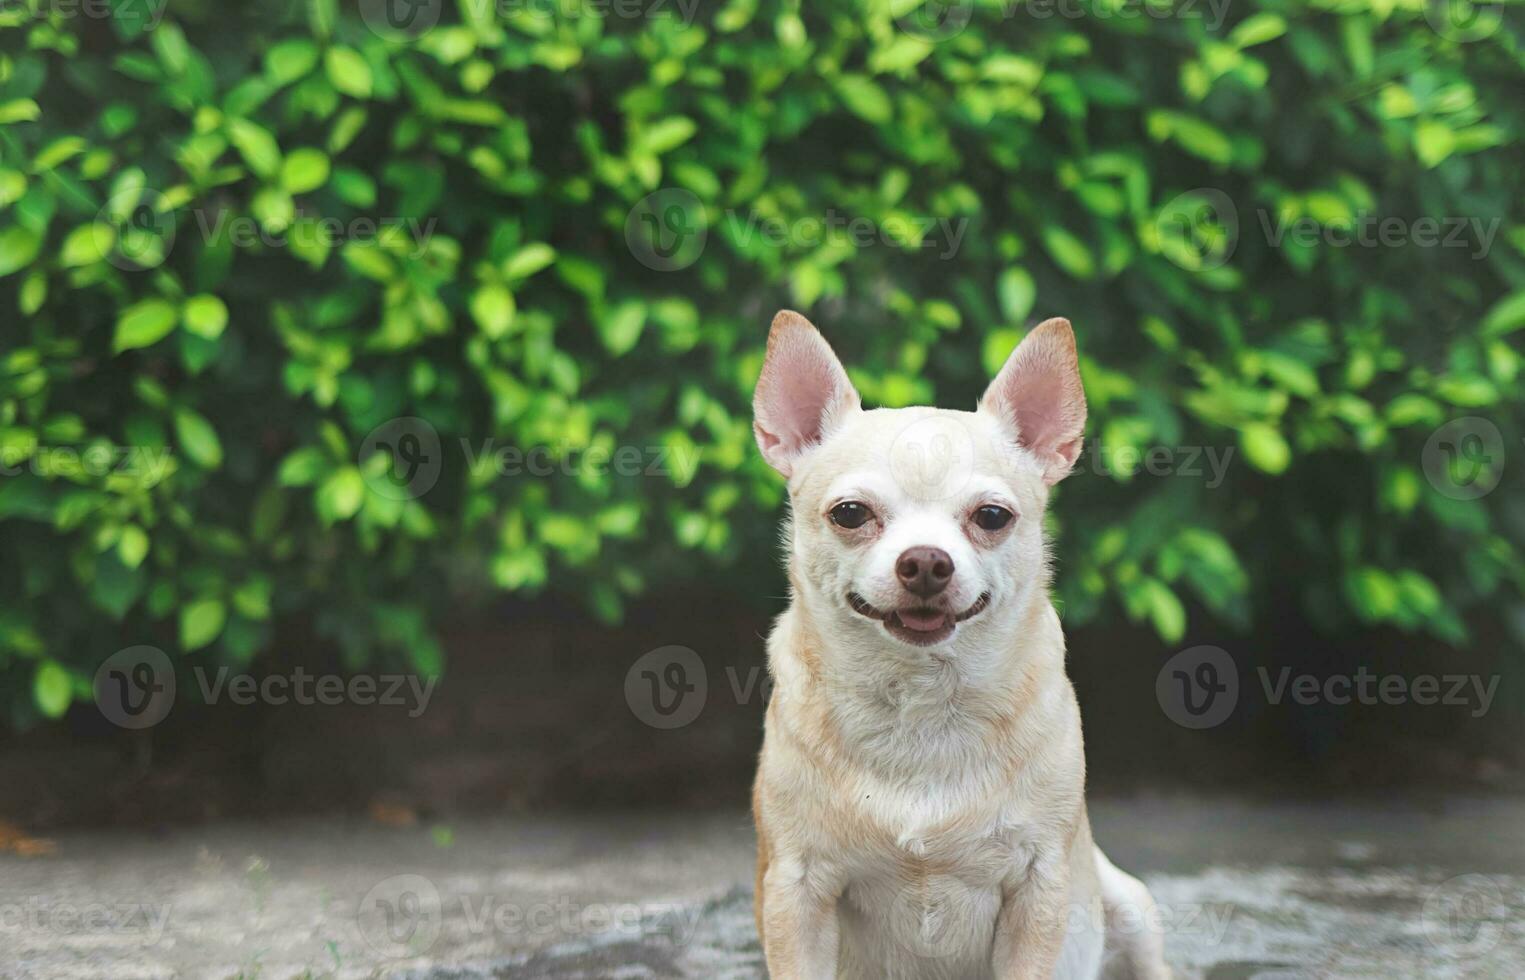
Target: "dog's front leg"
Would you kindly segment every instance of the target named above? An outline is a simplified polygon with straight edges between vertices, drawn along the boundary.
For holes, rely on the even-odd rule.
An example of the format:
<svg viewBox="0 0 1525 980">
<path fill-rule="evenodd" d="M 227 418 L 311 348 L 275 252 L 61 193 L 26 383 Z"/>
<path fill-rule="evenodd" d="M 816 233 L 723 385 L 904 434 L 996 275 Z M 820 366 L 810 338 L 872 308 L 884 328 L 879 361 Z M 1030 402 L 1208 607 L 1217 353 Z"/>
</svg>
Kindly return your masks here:
<svg viewBox="0 0 1525 980">
<path fill-rule="evenodd" d="M 1004 890 L 1002 904 L 997 921 L 992 956 L 992 972 L 996 980 L 1051 980 L 1067 935 L 1067 908 L 1070 885 L 1069 861 L 1059 858 L 1035 861 L 1025 877 Z"/>
<path fill-rule="evenodd" d="M 801 859 L 772 860 L 763 877 L 765 956 L 771 980 L 834 980 L 837 974 L 839 935 L 836 907 L 840 889 L 819 869 Z"/>
</svg>

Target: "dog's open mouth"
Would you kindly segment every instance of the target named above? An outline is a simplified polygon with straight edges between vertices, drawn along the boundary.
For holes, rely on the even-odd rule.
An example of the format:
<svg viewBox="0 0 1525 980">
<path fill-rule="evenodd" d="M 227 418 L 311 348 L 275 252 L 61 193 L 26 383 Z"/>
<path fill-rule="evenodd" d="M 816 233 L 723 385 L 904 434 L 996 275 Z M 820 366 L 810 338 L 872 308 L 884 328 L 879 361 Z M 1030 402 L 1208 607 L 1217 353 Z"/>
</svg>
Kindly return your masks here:
<svg viewBox="0 0 1525 980">
<path fill-rule="evenodd" d="M 882 622 L 888 631 L 898 638 L 917 645 L 931 645 L 942 641 L 951 636 L 957 625 L 977 615 L 987 607 L 991 598 L 990 592 L 985 592 L 969 608 L 960 613 L 955 613 L 947 609 L 928 606 L 910 607 L 888 611 L 878 610 L 857 593 L 848 593 L 847 600 L 850 606 L 861 615 Z"/>
</svg>

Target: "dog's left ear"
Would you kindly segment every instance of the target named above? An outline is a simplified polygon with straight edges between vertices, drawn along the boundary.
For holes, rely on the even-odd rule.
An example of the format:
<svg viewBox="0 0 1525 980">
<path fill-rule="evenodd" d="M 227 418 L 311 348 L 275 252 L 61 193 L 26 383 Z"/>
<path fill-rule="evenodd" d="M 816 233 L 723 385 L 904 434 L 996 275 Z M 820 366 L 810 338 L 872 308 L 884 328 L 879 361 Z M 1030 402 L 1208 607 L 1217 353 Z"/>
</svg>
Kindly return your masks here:
<svg viewBox="0 0 1525 980">
<path fill-rule="evenodd" d="M 787 479 L 799 457 L 826 437 L 845 415 L 861 407 L 861 400 L 831 348 L 817 330 L 804 316 L 788 310 L 779 312 L 772 322 L 764 362 L 754 395 L 754 432 L 764 459 Z"/>
<path fill-rule="evenodd" d="M 979 410 L 993 414 L 1003 422 L 1018 443 L 1038 458 L 1044 467 L 1043 480 L 1052 486 L 1069 473 L 1080 453 L 1087 411 L 1072 328 L 1068 319 L 1052 318 L 1038 325 L 1018 345 L 982 396 Z"/>
</svg>

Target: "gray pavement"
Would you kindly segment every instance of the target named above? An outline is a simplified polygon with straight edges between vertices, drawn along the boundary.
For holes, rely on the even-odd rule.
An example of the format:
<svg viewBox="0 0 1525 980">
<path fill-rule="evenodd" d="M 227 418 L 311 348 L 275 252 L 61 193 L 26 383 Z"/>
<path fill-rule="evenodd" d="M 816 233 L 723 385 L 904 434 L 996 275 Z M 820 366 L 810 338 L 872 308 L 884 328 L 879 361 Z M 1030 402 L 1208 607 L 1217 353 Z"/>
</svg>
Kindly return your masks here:
<svg viewBox="0 0 1525 980">
<path fill-rule="evenodd" d="M 0 976 L 8 980 L 195 980 L 394 977 L 421 980 L 512 977 L 533 980 L 762 977 L 763 970 L 751 919 L 752 836 L 745 813 L 476 818 L 404 829 L 336 819 L 267 824 L 228 823 L 161 834 L 100 832 L 60 834 L 52 856 L 0 856 Z M 1317 978 L 1525 978 L 1525 801 L 1453 800 L 1442 803 L 1267 804 L 1174 797 L 1091 804 L 1097 838 L 1115 862 L 1146 879 L 1159 902 L 1169 958 L 1181 978 L 1313 980 Z"/>
</svg>

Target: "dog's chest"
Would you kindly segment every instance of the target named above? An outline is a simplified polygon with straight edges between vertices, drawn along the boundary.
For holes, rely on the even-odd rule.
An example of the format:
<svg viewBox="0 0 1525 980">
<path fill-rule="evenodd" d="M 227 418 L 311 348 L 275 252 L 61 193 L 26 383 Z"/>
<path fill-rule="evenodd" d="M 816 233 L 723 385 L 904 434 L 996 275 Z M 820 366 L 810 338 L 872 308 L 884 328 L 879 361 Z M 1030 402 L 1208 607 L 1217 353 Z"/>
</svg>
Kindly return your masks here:
<svg viewBox="0 0 1525 980">
<path fill-rule="evenodd" d="M 863 975 L 888 976 L 883 958 L 886 951 L 950 967 L 949 976 L 974 976 L 972 968 L 987 961 L 1005 887 L 1030 863 L 1032 843 L 1025 827 L 1005 822 L 994 808 L 980 808 L 949 820 L 899 801 L 900 806 L 883 808 L 898 813 L 897 825 L 882 824 L 883 837 L 851 852 L 840 905 L 845 941 L 875 967 Z M 875 819 L 886 820 L 890 813 L 878 812 Z"/>
<path fill-rule="evenodd" d="M 901 879 L 950 874 L 979 888 L 995 884 L 1032 860 L 1040 824 L 1027 809 L 1026 779 L 1003 745 L 993 745 L 970 719 L 951 712 L 928 713 L 919 718 L 905 713 L 897 717 L 860 718 L 856 745 L 863 764 L 838 784 L 847 791 L 832 801 L 847 819 L 843 825 L 860 831 L 844 842 L 848 864 L 857 877 Z"/>
<path fill-rule="evenodd" d="M 903 788 L 881 788 L 864 793 L 855 803 L 854 824 L 875 831 L 856 842 L 846 842 L 846 860 L 853 877 L 906 879 L 936 875 L 953 875 L 976 885 L 996 884 L 1030 862 L 1038 844 L 1035 829 L 1011 805 L 988 800 L 975 801 L 962 808 L 947 806 L 949 796 Z"/>
</svg>

